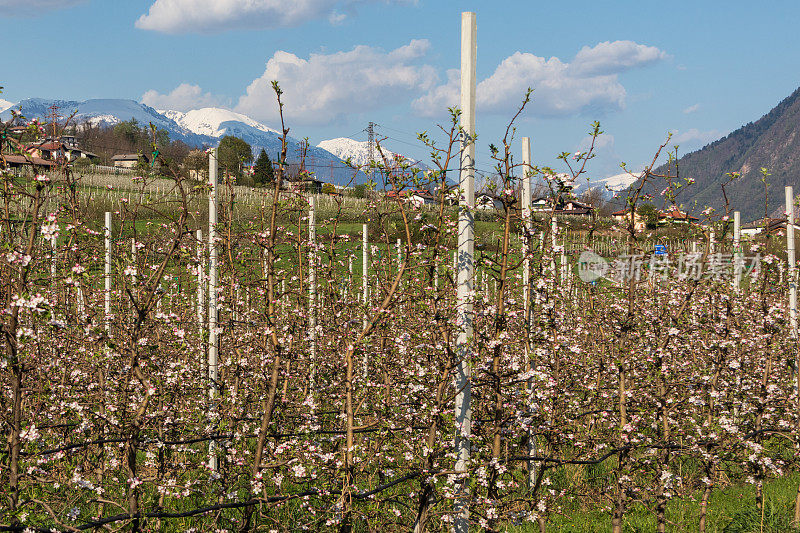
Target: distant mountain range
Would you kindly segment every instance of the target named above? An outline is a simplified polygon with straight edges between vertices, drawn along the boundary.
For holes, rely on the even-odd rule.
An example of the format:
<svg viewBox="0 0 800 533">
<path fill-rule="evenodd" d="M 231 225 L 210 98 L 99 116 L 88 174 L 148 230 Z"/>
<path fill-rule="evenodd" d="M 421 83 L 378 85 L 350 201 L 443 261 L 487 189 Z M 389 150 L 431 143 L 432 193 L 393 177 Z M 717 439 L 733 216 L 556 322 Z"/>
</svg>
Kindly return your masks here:
<svg viewBox="0 0 800 533">
<path fill-rule="evenodd" d="M 280 134 L 278 130 L 258 122 L 245 115 L 221 108 L 205 108 L 182 112 L 171 110 L 158 110 L 132 100 L 120 99 L 93 99 L 84 101 L 54 100 L 30 98 L 16 104 L 0 99 L 0 119 L 7 120 L 11 118 L 11 109 L 17 109 L 27 118 L 45 120 L 53 105 L 58 106 L 59 112 L 64 118 L 75 112 L 73 123 L 87 122 L 109 126 L 133 119 L 143 126 L 153 123 L 156 127 L 167 131 L 173 140 L 179 140 L 192 147 L 199 148 L 217 145 L 223 136 L 232 135 L 241 138 L 253 147 L 255 158 L 263 147 L 272 160 L 277 160 L 281 147 Z M 367 176 L 360 172 L 356 173 L 343 162 L 349 158 L 354 165 L 366 165 L 369 161 L 369 147 L 367 142 L 344 138 L 337 138 L 320 142 L 317 146 L 308 146 L 306 154 L 306 168 L 314 172 L 318 179 L 341 186 L 366 182 Z M 631 179 L 626 173 L 615 176 L 593 180 L 589 187 L 599 187 L 609 196 L 630 185 Z M 303 142 L 290 136 L 287 140 L 287 158 L 290 163 L 298 163 Z M 395 153 L 384 148 L 384 153 L 392 157 Z M 424 169 L 430 168 L 419 161 L 418 167 Z M 587 188 L 585 183 L 578 188 L 579 193 Z"/>
<path fill-rule="evenodd" d="M 370 159 L 369 143 L 365 141 L 358 141 L 344 137 L 322 141 L 316 146 L 335 155 L 344 161 L 349 159 L 351 163 L 357 166 L 369 165 Z M 391 151 L 381 145 L 381 151 L 384 157 L 391 160 L 397 157 L 404 158 L 406 162 L 422 170 L 430 169 L 427 165 L 421 162 Z M 373 155 L 378 161 L 381 156 L 376 149 Z"/>
<path fill-rule="evenodd" d="M 0 119 L 7 120 L 11 118 L 11 108 L 18 109 L 28 119 L 37 118 L 44 121 L 53 105 L 58 106 L 60 115 L 69 116 L 75 111 L 73 122 L 78 124 L 85 122 L 110 126 L 133 119 L 144 127 L 150 123 L 168 132 L 171 140 L 179 140 L 192 147 L 199 148 L 217 145 L 223 136 L 232 135 L 240 138 L 251 144 L 255 157 L 263 148 L 273 161 L 278 158 L 281 148 L 280 132 L 244 115 L 220 108 L 206 108 L 183 112 L 167 110 L 157 110 L 132 100 L 118 99 L 97 99 L 82 101 L 51 100 L 32 98 L 13 104 L 0 100 Z M 356 173 L 336 155 L 322 148 L 309 146 L 306 152 L 306 168 L 314 173 L 318 179 L 341 186 L 366 182 L 367 176 L 360 172 Z M 287 159 L 289 163 L 298 163 L 303 141 L 288 136 L 287 141 Z"/>
<path fill-rule="evenodd" d="M 694 178 L 695 183 L 682 189 L 677 200 L 695 216 L 708 205 L 722 212 L 725 200 L 720 186 L 727 181 L 726 173 L 737 172 L 741 176 L 725 188 L 731 210 L 741 212 L 743 222 L 754 220 L 765 216 L 765 202 L 768 214 L 780 209 L 784 199 L 784 185 L 793 185 L 800 194 L 800 88 L 757 121 L 748 123 L 725 137 L 710 144 L 699 150 L 680 157 L 677 161 L 680 178 Z M 644 191 L 654 195 L 657 205 L 664 183 L 660 183 L 645 187 Z M 764 167 L 771 175 L 767 177 L 769 195 L 766 199 L 760 171 Z M 656 173 L 675 172 L 675 165 L 669 168 L 665 165 L 656 170 Z"/>
<path fill-rule="evenodd" d="M 344 160 L 350 159 L 353 164 L 359 166 L 369 164 L 370 160 L 369 153 L 369 143 L 343 137 L 322 141 L 316 146 L 327 151 Z M 383 152 L 388 157 L 393 157 L 394 153 L 384 149 Z M 374 156 L 377 160 L 380 156 L 375 152 Z"/>
<path fill-rule="evenodd" d="M 587 183 L 585 180 L 579 180 L 579 184 L 575 189 L 575 193 L 579 195 L 589 189 L 599 189 L 603 194 L 605 198 L 609 199 L 621 192 L 626 190 L 630 185 L 636 181 L 636 177 L 632 176 L 628 173 L 623 173 L 612 176 L 601 178 L 594 178 Z"/>
</svg>

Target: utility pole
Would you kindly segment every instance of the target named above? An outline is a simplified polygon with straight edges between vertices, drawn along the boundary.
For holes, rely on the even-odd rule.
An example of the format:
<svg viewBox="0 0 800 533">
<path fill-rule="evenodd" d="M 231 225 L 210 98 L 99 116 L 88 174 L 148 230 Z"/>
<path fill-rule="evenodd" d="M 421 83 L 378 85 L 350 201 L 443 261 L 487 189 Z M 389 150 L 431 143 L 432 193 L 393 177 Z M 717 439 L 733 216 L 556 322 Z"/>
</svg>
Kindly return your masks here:
<svg viewBox="0 0 800 533">
<path fill-rule="evenodd" d="M 57 137 L 57 124 L 58 120 L 61 116 L 58 111 L 59 111 L 59 106 L 54 104 L 48 108 L 49 112 L 46 118 L 49 119 L 52 127 L 52 138 L 54 142 Z"/>
<path fill-rule="evenodd" d="M 375 145 L 374 126 L 377 125 L 373 122 L 369 122 L 366 130 L 368 137 L 368 155 L 370 162 L 375 160 Z"/>
</svg>

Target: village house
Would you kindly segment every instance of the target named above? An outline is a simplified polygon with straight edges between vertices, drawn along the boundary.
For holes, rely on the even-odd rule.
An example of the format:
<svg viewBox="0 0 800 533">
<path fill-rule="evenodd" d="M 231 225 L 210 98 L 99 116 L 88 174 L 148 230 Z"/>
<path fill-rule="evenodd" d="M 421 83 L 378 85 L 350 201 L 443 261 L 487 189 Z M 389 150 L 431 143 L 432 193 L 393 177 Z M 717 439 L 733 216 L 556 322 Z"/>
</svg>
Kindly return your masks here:
<svg viewBox="0 0 800 533">
<path fill-rule="evenodd" d="M 751 236 L 764 233 L 765 234 L 781 236 L 786 235 L 787 221 L 783 216 L 779 218 L 764 218 L 748 223 L 742 225 L 741 230 L 741 235 Z M 794 226 L 796 232 L 800 232 L 800 226 L 796 219 Z"/>
<path fill-rule="evenodd" d="M 63 161 L 70 163 L 82 158 L 97 159 L 97 155 L 91 152 L 81 149 L 74 141 L 74 137 L 70 137 L 72 143 L 65 142 L 63 138 L 55 141 L 49 139 L 39 143 L 35 143 L 24 147 L 24 151 L 31 155 L 42 159 L 56 161 Z"/>
<path fill-rule="evenodd" d="M 386 192 L 386 197 L 390 199 L 403 198 L 410 200 L 413 203 L 420 205 L 431 205 L 436 204 L 436 199 L 432 193 L 423 189 L 409 189 L 400 191 L 390 190 Z"/>
<path fill-rule="evenodd" d="M 611 217 L 616 221 L 626 227 L 627 227 L 631 220 L 630 209 L 624 209 L 611 213 Z M 646 222 L 642 216 L 638 212 L 634 212 L 633 215 L 634 231 L 640 231 L 644 230 L 646 226 Z"/>
<path fill-rule="evenodd" d="M 691 224 L 699 222 L 700 219 L 679 210 L 676 206 L 672 206 L 669 211 L 659 213 L 659 224 L 667 223 L 684 224 Z"/>
<path fill-rule="evenodd" d="M 50 170 L 56 166 L 56 162 L 51 160 L 46 160 L 41 158 L 28 155 L 8 154 L 0 154 L 0 168 L 4 168 L 12 172 L 16 175 L 22 174 L 26 168 L 41 170 L 43 169 Z"/>
<path fill-rule="evenodd" d="M 691 224 L 699 222 L 700 219 L 679 210 L 676 206 L 672 206 L 668 211 L 658 211 L 658 225 L 664 225 L 669 223 L 680 224 Z M 630 209 L 624 209 L 611 213 L 612 218 L 617 222 L 627 227 L 630 222 Z M 645 229 L 647 222 L 643 216 L 638 211 L 634 213 L 634 231 L 641 231 Z"/>
<path fill-rule="evenodd" d="M 114 167 L 130 169 L 136 167 L 141 160 L 145 164 L 149 164 L 149 158 L 143 154 L 118 154 L 111 158 Z"/>
<path fill-rule="evenodd" d="M 482 193 L 475 197 L 475 208 L 481 210 L 492 210 L 503 211 L 504 209 L 503 203 L 500 198 L 490 194 L 486 193 Z"/>
<path fill-rule="evenodd" d="M 565 198 L 559 197 L 556 202 L 552 197 L 542 196 L 531 199 L 531 210 L 535 212 L 551 212 L 555 215 L 584 216 L 592 216 L 594 213 L 594 207 L 588 203 L 582 202 L 574 198 Z"/>
<path fill-rule="evenodd" d="M 561 215 L 584 216 L 592 216 L 594 213 L 594 208 L 589 204 L 573 199 L 565 199 L 561 205 L 556 208 L 553 214 Z"/>
</svg>

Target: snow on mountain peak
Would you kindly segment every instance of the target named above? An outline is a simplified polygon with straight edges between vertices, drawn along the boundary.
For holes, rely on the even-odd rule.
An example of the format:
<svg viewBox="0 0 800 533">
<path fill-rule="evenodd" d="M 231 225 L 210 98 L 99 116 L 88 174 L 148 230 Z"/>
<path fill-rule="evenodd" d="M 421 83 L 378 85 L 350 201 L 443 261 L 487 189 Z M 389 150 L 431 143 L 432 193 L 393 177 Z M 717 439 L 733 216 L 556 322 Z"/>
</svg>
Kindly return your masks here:
<svg viewBox="0 0 800 533">
<path fill-rule="evenodd" d="M 2 99 L 0 99 L 0 113 L 14 106 L 15 104 L 6 100 Z"/>
<path fill-rule="evenodd" d="M 603 186 L 614 193 L 619 192 L 627 188 L 637 180 L 641 173 L 630 173 L 627 172 L 608 177 L 598 179 L 593 181 L 592 185 L 596 186 L 599 185 Z"/>
<path fill-rule="evenodd" d="M 202 108 L 185 112 L 166 110 L 157 110 L 163 115 L 173 120 L 180 126 L 196 134 L 214 137 L 223 137 L 227 132 L 228 128 L 227 123 L 238 122 L 262 132 L 281 134 L 280 132 L 254 120 L 245 115 L 221 108 Z"/>
<path fill-rule="evenodd" d="M 369 143 L 342 137 L 323 141 L 316 146 L 323 149 L 344 160 L 350 159 L 352 163 L 358 166 L 363 166 L 369 164 L 370 160 L 369 153 Z M 383 151 L 388 156 L 392 157 L 394 154 L 385 150 Z M 378 158 L 378 154 L 375 154 L 374 158 Z"/>
<path fill-rule="evenodd" d="M 365 141 L 358 141 L 348 138 L 344 137 L 326 140 L 319 143 L 317 147 L 325 150 L 344 160 L 350 159 L 352 163 L 358 166 L 368 165 L 370 161 L 369 150 L 369 143 Z M 408 160 L 413 163 L 414 159 L 392 152 L 381 145 L 381 150 L 386 158 L 404 157 Z M 421 163 L 417 162 L 417 166 L 424 169 L 429 167 Z M 380 154 L 376 151 L 374 155 L 376 160 L 380 158 Z"/>
</svg>

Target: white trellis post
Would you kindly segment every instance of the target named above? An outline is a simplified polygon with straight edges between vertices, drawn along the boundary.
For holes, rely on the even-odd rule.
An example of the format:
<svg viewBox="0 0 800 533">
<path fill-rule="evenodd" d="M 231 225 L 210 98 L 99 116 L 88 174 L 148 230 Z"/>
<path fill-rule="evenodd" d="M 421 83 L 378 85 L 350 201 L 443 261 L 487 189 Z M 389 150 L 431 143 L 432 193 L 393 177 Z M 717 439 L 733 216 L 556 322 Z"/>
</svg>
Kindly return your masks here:
<svg viewBox="0 0 800 533">
<path fill-rule="evenodd" d="M 402 239 L 398 238 L 396 244 L 396 245 L 397 267 L 399 272 L 400 266 L 402 263 L 402 247 L 401 240 Z"/>
<path fill-rule="evenodd" d="M 529 291 L 530 277 L 530 262 L 529 258 L 530 248 L 528 241 L 532 232 L 531 209 L 531 158 L 530 137 L 522 137 L 522 160 L 523 164 L 522 169 L 522 199 L 523 235 L 522 247 L 523 257 L 523 294 L 525 306 L 526 317 L 529 311 L 530 297 Z"/>
<path fill-rule="evenodd" d="M 216 400 L 218 390 L 217 386 L 218 376 L 218 345 L 217 324 L 218 313 L 217 306 L 217 252 L 216 233 L 218 201 L 217 197 L 218 175 L 218 151 L 215 147 L 209 155 L 209 224 L 208 235 L 209 257 L 208 294 L 209 299 L 208 314 L 208 337 L 209 341 L 208 354 L 209 397 L 212 413 L 215 409 L 214 404 Z M 214 441 L 212 440 L 209 447 L 209 467 L 212 471 L 216 471 L 218 467 L 218 461 L 215 450 Z"/>
<path fill-rule="evenodd" d="M 531 152 L 530 141 L 529 137 L 522 137 L 522 170 L 523 174 L 522 181 L 522 211 L 524 230 L 522 247 L 523 251 L 523 288 L 525 311 L 528 333 L 528 343 L 526 343 L 526 367 L 530 368 L 532 364 L 529 348 L 532 337 L 532 329 L 533 315 L 531 307 L 530 250 L 529 240 L 532 233 L 531 206 L 532 201 L 531 180 Z M 529 456 L 536 456 L 538 452 L 535 434 L 529 430 L 527 437 L 527 451 Z M 536 464 L 532 461 L 528 461 L 528 483 L 531 490 L 536 486 L 537 474 Z M 528 402 L 532 416 L 534 407 L 533 384 L 532 377 L 528 382 Z"/>
<path fill-rule="evenodd" d="M 368 224 L 364 223 L 362 227 L 363 236 L 362 251 L 362 270 L 364 310 L 363 324 L 363 328 L 366 329 L 368 324 L 369 304 L 369 281 L 368 277 L 369 271 L 369 253 Z M 363 350 L 362 367 L 362 376 L 366 379 L 368 372 L 368 350 Z"/>
<path fill-rule="evenodd" d="M 105 326 L 106 332 L 110 332 L 111 316 L 111 245 L 112 223 L 112 213 L 107 211 L 105 214 L 105 257 L 104 280 L 104 300 Z"/>
<path fill-rule="evenodd" d="M 51 280 L 54 290 L 56 285 L 57 267 L 57 239 L 54 235 L 47 238 L 50 240 L 51 248 Z"/>
<path fill-rule="evenodd" d="M 354 259 L 353 254 L 350 254 L 348 258 L 348 269 L 349 275 L 347 287 L 347 295 L 354 293 L 353 288 L 354 269 L 354 265 L 353 261 Z"/>
<path fill-rule="evenodd" d="M 78 281 L 76 287 L 76 302 L 77 306 L 78 316 L 81 322 L 84 323 L 86 319 L 85 302 L 81 283 L 82 282 Z"/>
<path fill-rule="evenodd" d="M 551 271 L 553 279 L 553 288 L 555 289 L 557 281 L 556 280 L 557 276 L 556 263 L 556 255 L 557 241 L 558 225 L 557 220 L 554 215 L 551 220 L 551 255 L 552 253 L 551 262 Z"/>
<path fill-rule="evenodd" d="M 739 211 L 734 211 L 734 231 L 733 238 L 734 270 L 733 287 L 735 292 L 739 292 L 741 283 L 743 256 L 742 258 L 741 243 L 741 219 Z"/>
<path fill-rule="evenodd" d="M 317 264 L 316 243 L 315 197 L 310 195 L 309 202 L 309 301 L 308 303 L 310 356 L 309 389 L 309 393 L 313 395 L 315 386 L 316 358 L 316 299 L 317 294 L 316 279 L 316 268 Z"/>
<path fill-rule="evenodd" d="M 789 293 L 789 304 L 791 335 L 793 340 L 797 339 L 798 330 L 797 315 L 797 292 L 796 269 L 794 224 L 795 220 L 794 213 L 794 198 L 792 186 L 786 186 L 785 191 L 787 226 L 787 274 Z"/>
<path fill-rule="evenodd" d="M 204 281 L 204 273 L 205 271 L 203 233 L 202 229 L 196 229 L 197 248 L 196 252 L 197 264 L 197 292 L 196 296 L 197 302 L 197 312 L 198 330 L 202 336 L 202 334 L 204 327 L 204 304 L 205 300 Z"/>
<path fill-rule="evenodd" d="M 362 242 L 362 286 L 363 284 L 362 296 L 365 307 L 368 303 L 369 299 L 368 269 L 369 256 L 368 245 L 369 245 L 368 238 L 368 224 L 363 224 L 362 229 L 362 233 L 363 237 Z"/>
<path fill-rule="evenodd" d="M 461 476 L 456 495 L 454 529 L 456 533 L 469 533 L 469 492 L 467 480 L 471 449 L 471 351 L 470 347 L 473 335 L 473 309 L 472 298 L 474 275 L 474 228 L 475 124 L 476 62 L 477 51 L 476 40 L 477 28 L 475 12 L 462 12 L 461 24 L 461 120 L 462 134 L 461 141 L 460 186 L 461 192 L 458 227 L 456 341 L 456 353 L 458 360 L 455 377 L 456 473 Z"/>
<path fill-rule="evenodd" d="M 132 274 L 132 280 L 133 290 L 136 294 L 136 289 L 138 270 L 136 239 L 131 237 L 131 250 Z"/>
</svg>

